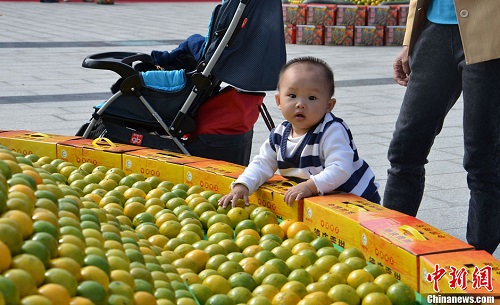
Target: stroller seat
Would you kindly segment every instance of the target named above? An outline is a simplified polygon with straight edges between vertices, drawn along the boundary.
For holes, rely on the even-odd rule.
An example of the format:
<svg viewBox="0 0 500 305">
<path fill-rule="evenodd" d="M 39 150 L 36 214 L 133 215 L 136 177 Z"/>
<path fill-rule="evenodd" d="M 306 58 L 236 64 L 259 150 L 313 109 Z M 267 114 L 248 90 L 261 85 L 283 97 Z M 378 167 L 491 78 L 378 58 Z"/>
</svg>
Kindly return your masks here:
<svg viewBox="0 0 500 305">
<path fill-rule="evenodd" d="M 261 106 L 265 95 L 262 91 L 276 89 L 279 71 L 286 60 L 281 4 L 281 0 L 225 0 L 214 9 L 209 27 L 209 31 L 203 42 L 203 53 L 194 70 L 181 69 L 177 70 L 151 69 L 143 72 L 136 68 L 143 62 L 153 67 L 160 65 L 149 54 L 129 52 L 108 52 L 90 55 L 84 59 L 82 66 L 86 68 L 110 70 L 121 76 L 119 90 L 103 103 L 97 105 L 90 121 L 82 127 L 77 134 L 87 138 L 106 137 L 113 141 L 169 150 L 246 165 L 249 161 L 254 124 L 262 110 Z M 263 120 L 267 123 L 272 121 L 268 113 Z M 218 127 L 212 122 L 220 122 Z M 224 89 L 221 84 L 228 84 Z"/>
</svg>

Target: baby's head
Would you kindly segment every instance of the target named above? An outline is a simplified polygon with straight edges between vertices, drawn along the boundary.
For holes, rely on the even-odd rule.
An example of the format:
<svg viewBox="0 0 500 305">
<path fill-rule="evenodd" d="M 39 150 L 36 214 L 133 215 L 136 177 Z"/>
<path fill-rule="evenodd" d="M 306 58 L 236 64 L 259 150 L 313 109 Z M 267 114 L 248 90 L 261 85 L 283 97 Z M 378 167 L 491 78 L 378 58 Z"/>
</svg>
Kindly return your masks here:
<svg viewBox="0 0 500 305">
<path fill-rule="evenodd" d="M 334 91 L 334 78 L 332 70 L 326 62 L 320 59 L 308 56 L 296 58 L 289 61 L 284 65 L 280 72 L 278 86 L 278 92 L 276 95 L 276 102 L 284 117 L 288 121 L 293 125 L 293 136 L 299 136 L 305 133 L 319 122 L 320 122 L 324 115 L 332 110 L 336 102 L 333 97 Z"/>
</svg>

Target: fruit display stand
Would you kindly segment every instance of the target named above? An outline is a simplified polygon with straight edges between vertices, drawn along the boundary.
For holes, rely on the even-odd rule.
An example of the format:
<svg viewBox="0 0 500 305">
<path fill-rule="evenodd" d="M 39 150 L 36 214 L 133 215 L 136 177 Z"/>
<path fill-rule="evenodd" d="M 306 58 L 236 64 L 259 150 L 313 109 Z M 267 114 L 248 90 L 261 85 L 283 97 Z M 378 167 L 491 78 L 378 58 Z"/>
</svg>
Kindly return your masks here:
<svg viewBox="0 0 500 305">
<path fill-rule="evenodd" d="M 11 137 L 2 132 L 0 140 L 0 304 L 94 304 L 223 305 L 227 304 L 320 305 L 341 301 L 351 304 L 377 305 L 428 304 L 426 295 L 437 296 L 436 286 L 444 293 L 472 297 L 480 293 L 485 303 L 493 304 L 494 297 L 498 297 L 500 263 L 483 251 L 474 251 L 471 246 L 421 222 L 349 194 L 334 194 L 301 200 L 287 210 L 272 208 L 283 204 L 282 195 L 291 184 L 279 175 L 261 187 L 248 206 L 226 208 L 218 207 L 218 200 L 241 171 L 241 167 L 233 164 L 150 149 L 128 147 L 107 143 L 113 149 L 91 148 L 102 153 L 96 157 L 73 162 L 63 159 L 62 151 L 79 145 L 68 145 L 85 139 L 61 139 L 46 156 L 46 143 L 34 144 L 28 138 L 13 151 Z M 379 259 L 397 256 L 398 264 L 390 265 Z M 183 173 L 169 175 L 166 170 Z M 100 158 L 110 165 L 102 165 Z"/>
</svg>

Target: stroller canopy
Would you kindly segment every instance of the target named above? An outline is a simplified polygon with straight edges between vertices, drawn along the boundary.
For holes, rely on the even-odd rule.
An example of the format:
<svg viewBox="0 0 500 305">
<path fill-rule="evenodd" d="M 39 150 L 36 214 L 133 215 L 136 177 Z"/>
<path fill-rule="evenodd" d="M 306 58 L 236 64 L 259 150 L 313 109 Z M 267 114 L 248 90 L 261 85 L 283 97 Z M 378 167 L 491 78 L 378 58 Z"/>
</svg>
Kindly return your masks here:
<svg viewBox="0 0 500 305">
<path fill-rule="evenodd" d="M 220 80 L 238 88 L 250 91 L 275 90 L 277 86 L 279 71 L 286 61 L 286 53 L 282 12 L 282 0 L 249 0 L 237 28 L 230 42 L 215 65 L 212 74 Z M 236 0 L 226 0 L 213 13 L 208 35 L 208 43 L 205 47 L 205 60 L 207 63 L 215 51 L 225 31 L 228 27 L 234 15 L 240 1 Z"/>
</svg>

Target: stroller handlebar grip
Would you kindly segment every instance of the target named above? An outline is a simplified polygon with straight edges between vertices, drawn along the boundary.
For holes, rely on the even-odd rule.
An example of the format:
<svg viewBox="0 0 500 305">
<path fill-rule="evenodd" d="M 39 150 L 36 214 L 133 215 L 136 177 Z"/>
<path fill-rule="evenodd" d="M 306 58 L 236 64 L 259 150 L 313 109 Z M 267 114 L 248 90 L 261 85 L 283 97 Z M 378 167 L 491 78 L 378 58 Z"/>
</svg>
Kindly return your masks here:
<svg viewBox="0 0 500 305">
<path fill-rule="evenodd" d="M 86 68 L 109 70 L 113 71 L 120 75 L 123 78 L 125 78 L 138 73 L 133 67 L 132 64 L 137 61 L 152 62 L 152 58 L 149 54 L 132 52 L 105 52 L 103 53 L 99 53 L 88 56 L 83 60 L 82 66 Z"/>
</svg>

